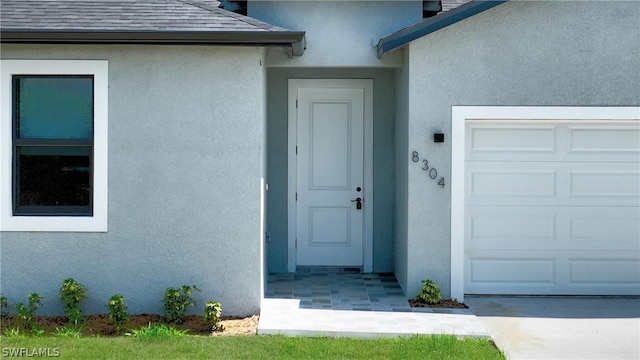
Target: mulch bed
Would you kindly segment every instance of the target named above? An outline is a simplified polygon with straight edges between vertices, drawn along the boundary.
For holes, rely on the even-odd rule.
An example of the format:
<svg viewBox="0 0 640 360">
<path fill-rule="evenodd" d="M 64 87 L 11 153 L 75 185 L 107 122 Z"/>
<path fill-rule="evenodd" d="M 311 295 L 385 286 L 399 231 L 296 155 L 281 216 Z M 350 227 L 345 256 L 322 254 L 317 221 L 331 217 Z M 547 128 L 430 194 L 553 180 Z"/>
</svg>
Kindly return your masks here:
<svg viewBox="0 0 640 360">
<path fill-rule="evenodd" d="M 89 315 L 84 317 L 84 322 L 80 327 L 82 336 L 116 336 L 121 335 L 133 329 L 139 329 L 150 324 L 163 324 L 174 327 L 178 329 L 189 329 L 188 335 L 218 336 L 239 335 L 251 335 L 256 334 L 258 321 L 258 315 L 246 317 L 223 317 L 221 323 L 223 327 L 223 331 L 212 332 L 208 329 L 202 316 L 190 315 L 186 317 L 184 323 L 180 324 L 170 324 L 165 322 L 162 316 L 155 314 L 147 314 L 131 315 L 127 324 L 121 334 L 117 333 L 115 328 L 110 324 L 107 315 L 104 314 L 100 315 Z M 65 316 L 35 316 L 33 321 L 43 330 L 45 335 L 56 334 L 56 328 L 66 327 L 69 328 L 75 328 L 73 324 L 70 324 Z M 16 319 L 12 316 L 3 316 L 1 320 L 1 327 L 3 331 L 16 326 Z"/>
<path fill-rule="evenodd" d="M 188 335 L 215 336 L 255 335 L 257 330 L 259 315 L 254 315 L 246 317 L 223 317 L 221 322 L 223 327 L 222 331 L 210 332 L 202 316 L 192 315 L 186 316 L 184 324 L 170 324 L 165 321 L 162 316 L 155 314 L 147 314 L 131 315 L 125 328 L 118 334 L 116 330 L 110 323 L 106 314 L 100 315 L 89 315 L 84 317 L 85 321 L 80 327 L 82 336 L 120 336 L 134 329 L 139 329 L 150 324 L 164 324 L 180 329 L 189 329 Z M 56 334 L 56 328 L 68 327 L 74 327 L 65 316 L 34 316 L 34 322 L 43 330 L 45 335 Z M 464 304 L 452 299 L 442 300 L 438 303 L 430 304 L 418 299 L 410 299 L 409 304 L 413 307 L 448 308 L 467 309 L 468 307 Z M 4 330 L 16 326 L 16 319 L 12 316 L 1 316 L 0 326 Z"/>
<path fill-rule="evenodd" d="M 409 302 L 411 307 L 417 307 L 440 308 L 451 308 L 466 309 L 469 307 L 464 304 L 452 299 L 442 300 L 436 303 L 428 303 L 420 299 L 410 299 Z"/>
</svg>

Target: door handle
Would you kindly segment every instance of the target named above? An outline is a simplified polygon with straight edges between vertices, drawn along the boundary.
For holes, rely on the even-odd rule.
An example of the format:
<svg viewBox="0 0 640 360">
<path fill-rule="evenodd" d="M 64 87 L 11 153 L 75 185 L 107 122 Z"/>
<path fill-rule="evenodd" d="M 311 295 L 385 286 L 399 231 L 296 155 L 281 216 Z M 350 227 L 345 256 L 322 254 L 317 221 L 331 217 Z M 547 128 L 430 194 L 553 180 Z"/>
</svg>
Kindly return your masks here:
<svg viewBox="0 0 640 360">
<path fill-rule="evenodd" d="M 352 202 L 356 202 L 356 209 L 362 209 L 362 202 L 363 200 L 359 197 L 353 200 L 350 201 Z"/>
</svg>

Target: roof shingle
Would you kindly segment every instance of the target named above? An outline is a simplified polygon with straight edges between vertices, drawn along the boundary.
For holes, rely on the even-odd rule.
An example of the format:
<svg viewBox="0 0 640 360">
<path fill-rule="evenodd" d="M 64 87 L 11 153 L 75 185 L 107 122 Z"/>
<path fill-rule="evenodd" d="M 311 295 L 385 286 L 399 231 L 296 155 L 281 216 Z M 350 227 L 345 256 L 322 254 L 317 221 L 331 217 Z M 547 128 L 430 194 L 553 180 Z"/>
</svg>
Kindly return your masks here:
<svg viewBox="0 0 640 360">
<path fill-rule="evenodd" d="M 292 56 L 301 56 L 305 49 L 304 31 L 292 31 L 222 9 L 217 7 L 218 1 L 209 0 L 0 0 L 0 43 L 62 43 L 91 44 L 100 43 L 123 44 L 167 44 L 180 45 L 184 44 L 272 46 L 290 47 Z"/>
<path fill-rule="evenodd" d="M 441 12 L 445 12 L 456 9 L 457 8 L 473 0 L 441 0 L 442 10 Z"/>
<path fill-rule="evenodd" d="M 179 31 L 196 31 L 200 32 L 211 31 L 220 32 L 231 31 L 235 32 L 242 31 L 256 32 L 267 31 L 288 31 L 285 29 L 215 7 L 217 2 L 206 0 L 39 0 L 2 0 L 0 10 L 0 30 L 5 31 L 13 30 L 46 31 Z"/>
</svg>

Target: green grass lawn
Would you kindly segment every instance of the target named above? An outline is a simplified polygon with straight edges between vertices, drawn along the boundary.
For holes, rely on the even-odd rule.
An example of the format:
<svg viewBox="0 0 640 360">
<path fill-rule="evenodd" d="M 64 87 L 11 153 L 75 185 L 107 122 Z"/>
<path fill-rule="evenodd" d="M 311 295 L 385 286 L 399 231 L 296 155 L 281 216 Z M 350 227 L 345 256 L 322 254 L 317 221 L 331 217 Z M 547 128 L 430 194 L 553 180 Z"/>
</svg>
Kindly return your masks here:
<svg viewBox="0 0 640 360">
<path fill-rule="evenodd" d="M 5 358 L 13 351 L 18 351 L 24 347 L 29 354 L 35 351 L 47 351 L 51 354 L 59 353 L 60 359 L 302 359 L 490 359 L 505 359 L 504 355 L 487 339 L 468 339 L 459 340 L 452 336 L 417 336 L 406 338 L 360 339 L 344 338 L 296 337 L 274 336 L 239 336 L 217 337 L 189 336 L 152 339 L 136 339 L 128 337 L 110 337 L 98 338 L 92 337 L 70 338 L 48 337 L 10 337 L 2 336 L 0 339 L 2 350 L 0 357 Z"/>
</svg>

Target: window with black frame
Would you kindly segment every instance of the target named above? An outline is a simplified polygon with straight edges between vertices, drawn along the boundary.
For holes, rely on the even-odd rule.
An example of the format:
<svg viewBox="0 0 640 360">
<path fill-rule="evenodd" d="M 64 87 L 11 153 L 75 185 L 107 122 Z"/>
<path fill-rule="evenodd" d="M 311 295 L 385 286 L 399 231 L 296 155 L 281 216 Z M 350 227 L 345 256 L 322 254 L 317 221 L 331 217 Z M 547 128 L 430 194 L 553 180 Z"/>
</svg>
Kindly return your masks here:
<svg viewBox="0 0 640 360">
<path fill-rule="evenodd" d="M 94 75 L 83 76 L 31 75 L 13 75 L 13 215 L 80 216 L 93 216 L 93 195 L 94 97 Z"/>
</svg>

